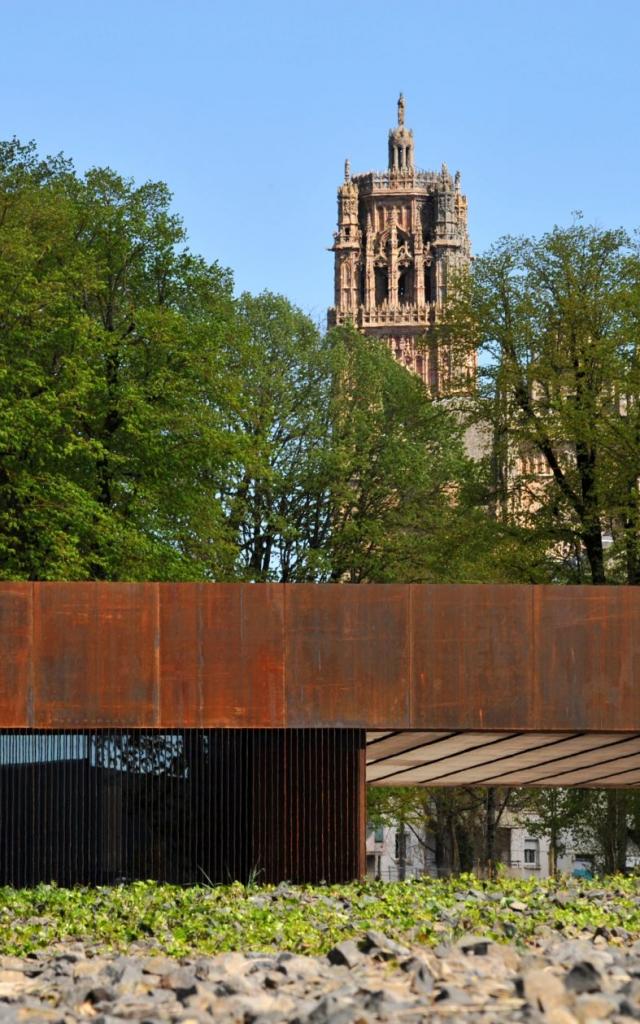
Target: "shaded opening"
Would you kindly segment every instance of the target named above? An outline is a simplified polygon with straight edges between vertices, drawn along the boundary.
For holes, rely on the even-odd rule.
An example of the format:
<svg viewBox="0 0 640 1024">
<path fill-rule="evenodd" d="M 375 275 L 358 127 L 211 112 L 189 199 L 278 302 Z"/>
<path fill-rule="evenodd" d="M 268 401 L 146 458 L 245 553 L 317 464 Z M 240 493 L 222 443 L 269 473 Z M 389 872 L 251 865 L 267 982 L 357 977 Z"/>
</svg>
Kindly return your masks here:
<svg viewBox="0 0 640 1024">
<path fill-rule="evenodd" d="M 432 278 L 431 271 L 431 267 L 425 265 L 424 272 L 424 286 L 425 302 L 432 302 L 433 300 Z"/>
<path fill-rule="evenodd" d="M 413 272 L 412 267 L 400 273 L 398 284 L 398 297 L 400 305 L 410 304 L 414 301 Z"/>
<path fill-rule="evenodd" d="M 380 305 L 388 299 L 389 290 L 388 273 L 387 268 L 381 267 L 375 267 L 375 300 L 377 305 Z"/>
</svg>

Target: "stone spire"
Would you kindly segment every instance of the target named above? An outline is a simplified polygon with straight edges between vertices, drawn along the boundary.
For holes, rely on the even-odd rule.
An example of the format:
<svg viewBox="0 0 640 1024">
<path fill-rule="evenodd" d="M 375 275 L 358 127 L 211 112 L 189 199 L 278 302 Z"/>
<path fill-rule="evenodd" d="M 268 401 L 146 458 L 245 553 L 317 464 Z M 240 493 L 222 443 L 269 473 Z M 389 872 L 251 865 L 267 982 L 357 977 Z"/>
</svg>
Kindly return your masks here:
<svg viewBox="0 0 640 1024">
<path fill-rule="evenodd" d="M 398 118 L 396 127 L 389 132 L 389 170 L 393 172 L 406 172 L 414 170 L 414 153 L 413 132 L 405 127 L 405 101 L 401 92 L 397 104 Z"/>
<path fill-rule="evenodd" d="M 352 323 L 358 330 L 388 346 L 396 360 L 421 377 L 433 398 L 468 389 L 475 373 L 474 358 L 459 363 L 433 330 L 443 313 L 450 273 L 470 265 L 470 246 L 467 228 L 467 200 L 462 193 L 459 173 L 453 178 L 445 164 L 440 171 L 415 169 L 413 132 L 405 124 L 405 99 L 401 93 L 397 101 L 397 123 L 389 133 L 389 170 L 354 174 L 346 162 L 344 179 L 338 189 L 338 229 L 334 235 L 334 305 L 328 312 L 329 325 Z"/>
</svg>

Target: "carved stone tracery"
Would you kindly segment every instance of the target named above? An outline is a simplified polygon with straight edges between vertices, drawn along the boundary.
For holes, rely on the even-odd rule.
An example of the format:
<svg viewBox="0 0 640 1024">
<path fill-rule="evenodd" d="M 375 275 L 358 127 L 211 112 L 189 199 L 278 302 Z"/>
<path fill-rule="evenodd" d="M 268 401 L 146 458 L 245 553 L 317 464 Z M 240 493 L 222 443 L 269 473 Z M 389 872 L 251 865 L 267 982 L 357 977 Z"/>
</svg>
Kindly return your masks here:
<svg viewBox="0 0 640 1024">
<path fill-rule="evenodd" d="M 335 274 L 335 306 L 329 310 L 329 325 L 352 321 L 356 327 L 388 344 L 397 361 L 420 375 L 433 395 L 442 395 L 452 388 L 451 380 L 472 377 L 475 367 L 471 365 L 459 368 L 463 375 L 452 373 L 450 353 L 438 353 L 428 339 L 429 331 L 441 312 L 446 296 L 448 271 L 465 267 L 471 259 L 467 223 L 467 199 L 461 192 L 460 171 L 452 178 L 444 162 L 439 172 L 415 169 L 413 132 L 405 127 L 405 101 L 401 95 L 398 104 L 398 124 L 389 134 L 389 166 L 387 172 L 370 172 L 353 176 L 347 160 L 344 181 L 338 190 L 338 231 L 334 234 Z"/>
</svg>

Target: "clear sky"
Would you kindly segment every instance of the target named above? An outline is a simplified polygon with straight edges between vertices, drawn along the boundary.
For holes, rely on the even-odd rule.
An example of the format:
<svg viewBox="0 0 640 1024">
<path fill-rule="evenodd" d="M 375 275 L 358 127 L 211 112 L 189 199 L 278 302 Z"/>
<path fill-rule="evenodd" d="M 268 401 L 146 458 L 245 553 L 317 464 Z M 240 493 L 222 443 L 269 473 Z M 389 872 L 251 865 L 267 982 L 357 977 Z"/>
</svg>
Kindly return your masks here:
<svg viewBox="0 0 640 1024">
<path fill-rule="evenodd" d="M 44 153 L 64 151 L 81 171 L 92 165 L 108 165 L 138 180 L 166 180 L 186 224 L 193 249 L 233 269 L 238 289 L 281 291 L 317 319 L 332 301 L 332 255 L 327 252 L 335 225 L 335 189 L 342 179 L 344 157 L 350 156 L 353 172 L 385 168 L 387 131 L 395 122 L 397 93 L 404 91 L 419 167 L 460 169 L 470 208 L 470 233 L 476 254 L 504 233 L 540 233 L 582 209 L 586 219 L 602 226 L 640 227 L 640 0 L 404 0 L 240 0 L 0 0 L 1 29 L 0 84 L 1 136 L 35 139 Z"/>
</svg>

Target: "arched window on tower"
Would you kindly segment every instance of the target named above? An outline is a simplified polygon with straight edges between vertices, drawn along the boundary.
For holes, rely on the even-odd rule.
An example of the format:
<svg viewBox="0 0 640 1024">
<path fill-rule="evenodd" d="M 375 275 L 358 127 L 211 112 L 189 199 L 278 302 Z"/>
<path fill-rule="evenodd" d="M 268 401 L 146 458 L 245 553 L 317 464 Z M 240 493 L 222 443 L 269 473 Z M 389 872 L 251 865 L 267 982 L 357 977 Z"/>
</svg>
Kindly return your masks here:
<svg viewBox="0 0 640 1024">
<path fill-rule="evenodd" d="M 400 305 L 404 305 L 411 304 L 414 300 L 414 293 L 413 268 L 409 267 L 401 272 L 398 281 L 398 300 Z"/>
<path fill-rule="evenodd" d="M 425 266 L 424 271 L 424 287 L 425 301 L 429 303 L 433 301 L 433 296 L 431 274 L 431 266 Z"/>
<path fill-rule="evenodd" d="M 437 347 L 433 346 L 429 349 L 428 358 L 428 383 L 432 395 L 437 395 L 439 392 L 439 378 L 438 355 Z"/>
<path fill-rule="evenodd" d="M 388 285 L 388 271 L 386 267 L 375 267 L 375 297 L 376 305 L 380 305 L 388 299 L 389 290 Z"/>
</svg>

